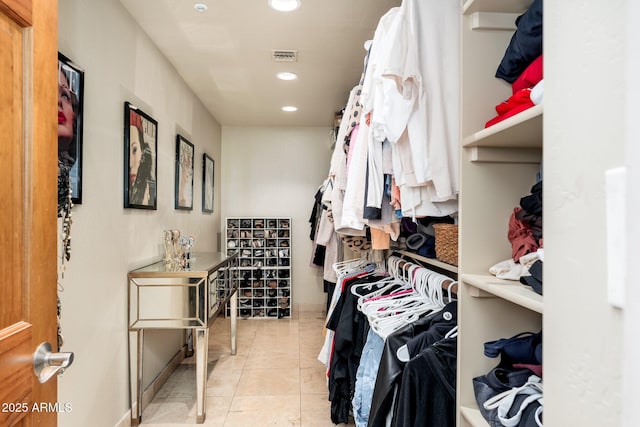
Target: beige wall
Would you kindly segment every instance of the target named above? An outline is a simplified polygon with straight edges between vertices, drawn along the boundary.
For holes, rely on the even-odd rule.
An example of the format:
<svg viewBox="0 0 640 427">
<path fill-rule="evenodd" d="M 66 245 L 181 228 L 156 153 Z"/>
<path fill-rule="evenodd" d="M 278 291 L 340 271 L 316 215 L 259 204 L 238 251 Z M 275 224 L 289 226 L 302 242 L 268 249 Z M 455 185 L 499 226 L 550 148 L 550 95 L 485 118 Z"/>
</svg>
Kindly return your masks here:
<svg viewBox="0 0 640 427">
<path fill-rule="evenodd" d="M 640 224 L 635 219 L 640 209 L 640 126 L 638 100 L 640 93 L 640 83 L 637 77 L 640 73 L 640 28 L 635 21 L 640 11 L 640 2 L 628 2 L 626 17 L 627 44 L 626 105 L 627 133 L 625 143 L 625 165 L 627 169 L 627 190 L 628 202 L 626 213 L 628 230 L 626 244 L 626 298 L 624 310 L 624 338 L 622 370 L 623 374 L 623 399 L 622 403 L 624 427 L 634 427 L 638 425 L 637 403 L 640 398 L 640 370 L 636 363 L 640 358 L 640 340 L 638 336 L 638 326 L 640 322 L 640 280 L 635 268 L 640 257 L 640 247 L 637 243 L 640 239 Z"/>
<path fill-rule="evenodd" d="M 322 288 L 322 275 L 317 269 L 310 267 L 311 248 L 309 219 L 313 205 L 315 193 L 328 174 L 330 157 L 330 128 L 314 127 L 280 128 L 258 127 L 253 128 L 223 127 L 222 132 L 223 147 L 222 152 L 222 179 L 224 183 L 222 190 L 222 211 L 223 219 L 230 216 L 283 216 L 292 218 L 292 300 L 294 304 L 324 304 L 325 298 Z"/>
<path fill-rule="evenodd" d="M 552 426 L 616 426 L 621 424 L 622 340 L 623 312 L 607 303 L 607 265 L 605 201 L 605 170 L 625 164 L 625 121 L 626 19 L 627 1 L 591 2 L 570 0 L 545 3 L 544 30 L 545 45 L 544 178 L 545 263 L 544 268 L 544 343 L 545 421 L 550 420 Z"/>
<path fill-rule="evenodd" d="M 216 236 L 220 228 L 220 198 L 221 130 L 214 118 L 208 113 L 172 67 L 134 22 L 117 0 L 90 1 L 76 0 L 59 0 L 59 50 L 85 69 L 83 203 L 73 209 L 72 255 L 62 282 L 62 326 L 65 339 L 64 350 L 75 352 L 75 363 L 59 380 L 59 402 L 71 402 L 73 411 L 58 416 L 60 427 L 115 426 L 129 411 L 126 271 L 161 258 L 161 231 L 168 228 L 177 228 L 196 237 L 196 250 L 215 250 Z M 158 211 L 123 209 L 123 104 L 126 100 L 134 103 L 158 121 Z M 195 145 L 194 208 L 191 212 L 174 210 L 174 176 L 175 136 L 179 131 Z M 163 331 L 146 335 L 145 383 L 149 383 L 177 351 L 181 343 L 181 333 Z M 201 179 L 202 155 L 205 151 L 216 161 L 214 214 L 201 213 Z"/>
</svg>

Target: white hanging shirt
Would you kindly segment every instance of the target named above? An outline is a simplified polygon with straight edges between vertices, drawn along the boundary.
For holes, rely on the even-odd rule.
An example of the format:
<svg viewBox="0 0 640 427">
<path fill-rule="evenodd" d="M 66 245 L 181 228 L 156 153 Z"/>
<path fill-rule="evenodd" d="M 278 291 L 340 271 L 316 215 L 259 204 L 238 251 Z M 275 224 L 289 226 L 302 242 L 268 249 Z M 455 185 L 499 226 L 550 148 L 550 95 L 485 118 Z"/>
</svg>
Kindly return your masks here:
<svg viewBox="0 0 640 427">
<path fill-rule="evenodd" d="M 390 141 L 396 143 L 406 128 L 412 155 L 415 178 L 418 183 L 432 182 L 439 200 L 443 200 L 455 195 L 459 190 L 458 165 L 458 143 L 460 67 L 459 60 L 459 2 L 448 0 L 404 0 L 389 40 L 395 48 L 388 52 L 387 60 L 380 72 L 389 81 L 384 85 L 386 117 L 386 134 Z"/>
</svg>

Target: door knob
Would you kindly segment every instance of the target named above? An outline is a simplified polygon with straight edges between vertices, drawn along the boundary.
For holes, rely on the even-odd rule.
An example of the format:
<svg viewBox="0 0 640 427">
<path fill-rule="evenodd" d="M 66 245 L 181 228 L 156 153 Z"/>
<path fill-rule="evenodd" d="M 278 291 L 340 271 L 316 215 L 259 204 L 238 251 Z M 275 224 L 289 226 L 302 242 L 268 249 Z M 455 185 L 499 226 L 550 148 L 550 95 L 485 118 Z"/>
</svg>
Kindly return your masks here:
<svg viewBox="0 0 640 427">
<path fill-rule="evenodd" d="M 62 372 L 71 365 L 74 359 L 74 352 L 65 352 L 53 353 L 52 350 L 51 344 L 47 342 L 43 342 L 37 349 L 34 355 L 33 363 L 35 375 L 37 376 L 40 383 L 44 383 L 49 380 L 52 376 Z"/>
</svg>

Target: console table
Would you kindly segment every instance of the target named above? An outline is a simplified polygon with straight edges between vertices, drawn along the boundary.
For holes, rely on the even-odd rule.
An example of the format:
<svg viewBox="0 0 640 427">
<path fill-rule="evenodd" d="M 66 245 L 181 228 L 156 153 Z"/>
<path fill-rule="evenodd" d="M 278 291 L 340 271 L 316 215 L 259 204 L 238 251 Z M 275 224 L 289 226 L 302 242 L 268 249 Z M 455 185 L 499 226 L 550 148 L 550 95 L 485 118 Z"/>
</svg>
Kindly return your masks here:
<svg viewBox="0 0 640 427">
<path fill-rule="evenodd" d="M 129 330 L 130 338 L 136 338 L 136 345 L 130 345 L 130 369 L 131 411 L 132 425 L 140 425 L 142 414 L 144 329 L 182 329 L 191 331 L 195 341 L 196 375 L 197 423 L 203 423 L 206 416 L 205 411 L 208 347 L 208 329 L 223 308 L 230 302 L 231 338 L 231 354 L 236 354 L 237 289 L 239 283 L 237 269 L 237 252 L 229 256 L 221 253 L 194 253 L 188 267 L 180 267 L 161 261 L 128 272 L 128 296 Z"/>
</svg>

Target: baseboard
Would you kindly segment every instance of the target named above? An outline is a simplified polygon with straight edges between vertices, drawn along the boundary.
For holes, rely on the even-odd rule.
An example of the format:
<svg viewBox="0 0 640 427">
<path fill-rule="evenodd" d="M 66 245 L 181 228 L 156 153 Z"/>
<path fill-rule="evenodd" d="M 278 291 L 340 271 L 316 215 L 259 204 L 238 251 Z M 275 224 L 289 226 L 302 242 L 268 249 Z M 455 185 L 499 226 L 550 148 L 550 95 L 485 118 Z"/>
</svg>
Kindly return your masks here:
<svg viewBox="0 0 640 427">
<path fill-rule="evenodd" d="M 131 427 L 131 410 L 128 410 L 121 420 L 113 427 Z"/>
<path fill-rule="evenodd" d="M 142 401 L 143 411 L 166 382 L 170 376 L 185 358 L 186 356 L 187 347 L 185 344 L 168 363 L 145 390 L 142 397 Z"/>
<path fill-rule="evenodd" d="M 144 391 L 142 397 L 142 408 L 144 410 L 167 381 L 171 375 L 186 357 L 187 347 L 185 344 L 159 373 Z M 131 427 L 131 408 L 115 427 Z M 135 410 L 135 401 L 132 404 Z"/>
</svg>

